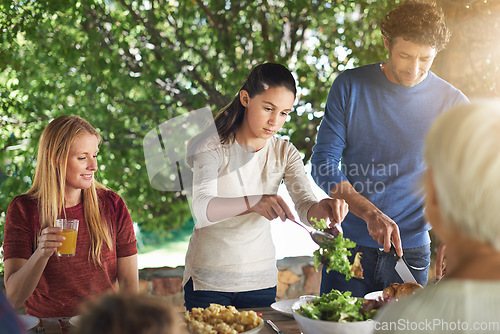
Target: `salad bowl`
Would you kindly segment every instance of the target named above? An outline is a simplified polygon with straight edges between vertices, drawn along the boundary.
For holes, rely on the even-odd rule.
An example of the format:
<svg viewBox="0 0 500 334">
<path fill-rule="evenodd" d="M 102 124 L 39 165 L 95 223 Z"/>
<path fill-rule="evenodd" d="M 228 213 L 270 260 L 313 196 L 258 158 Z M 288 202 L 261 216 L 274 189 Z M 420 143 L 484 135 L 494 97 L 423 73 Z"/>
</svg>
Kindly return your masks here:
<svg viewBox="0 0 500 334">
<path fill-rule="evenodd" d="M 315 297 L 308 297 L 306 298 L 302 298 L 292 305 L 292 311 L 293 315 L 303 334 L 347 334 L 354 333 L 359 334 L 372 333 L 375 326 L 375 321 L 371 320 L 348 322 L 339 322 L 323 320 L 317 320 L 309 318 L 303 315 L 300 310 L 302 305 L 313 301 Z"/>
</svg>

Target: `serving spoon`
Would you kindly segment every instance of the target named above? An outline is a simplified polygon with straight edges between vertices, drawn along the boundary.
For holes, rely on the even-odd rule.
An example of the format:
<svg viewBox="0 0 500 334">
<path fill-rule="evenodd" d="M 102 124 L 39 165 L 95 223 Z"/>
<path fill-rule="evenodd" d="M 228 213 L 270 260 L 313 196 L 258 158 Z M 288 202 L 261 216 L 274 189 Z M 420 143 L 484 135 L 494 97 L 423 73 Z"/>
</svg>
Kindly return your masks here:
<svg viewBox="0 0 500 334">
<path fill-rule="evenodd" d="M 313 228 L 304 224 L 298 222 L 298 221 L 291 219 L 287 217 L 287 219 L 291 221 L 305 229 L 307 231 L 308 231 L 311 237 L 314 242 L 321 246 L 329 245 L 333 244 L 336 237 L 335 235 L 319 230 Z M 341 233 L 343 232 L 340 224 L 336 223 L 334 226 L 335 230 L 336 229 Z"/>
</svg>

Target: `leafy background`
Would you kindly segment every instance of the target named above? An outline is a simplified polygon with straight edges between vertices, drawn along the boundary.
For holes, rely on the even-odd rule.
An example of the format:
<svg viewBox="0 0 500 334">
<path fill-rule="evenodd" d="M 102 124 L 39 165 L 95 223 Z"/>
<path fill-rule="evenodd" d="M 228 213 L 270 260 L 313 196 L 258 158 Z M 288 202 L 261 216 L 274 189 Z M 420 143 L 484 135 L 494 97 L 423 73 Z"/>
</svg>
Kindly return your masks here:
<svg viewBox="0 0 500 334">
<path fill-rule="evenodd" d="M 44 0 L 9 1 L 0 0 L 0 237 L 9 201 L 30 187 L 35 164 L 36 147 L 42 130 L 54 118 L 63 114 L 77 114 L 89 120 L 101 133 L 103 140 L 99 156 L 100 169 L 96 178 L 125 198 L 133 219 L 143 230 L 166 236 L 190 220 L 191 214 L 183 193 L 156 191 L 150 185 L 145 166 L 142 142 L 146 133 L 167 120 L 208 105 L 214 113 L 230 101 L 253 66 L 264 61 L 273 61 L 287 65 L 296 75 L 299 93 L 295 111 L 282 130 L 304 155 L 304 162 L 308 162 L 328 91 L 337 74 L 348 68 L 387 59 L 378 25 L 382 16 L 400 2 L 396 0 L 329 0 L 261 0 L 257 1 L 207 0 L 119 0 L 52 1 Z M 498 97 L 500 93 L 500 25 L 500 1 L 441 0 L 453 36 L 448 48 L 440 53 L 432 70 L 471 97 Z"/>
</svg>

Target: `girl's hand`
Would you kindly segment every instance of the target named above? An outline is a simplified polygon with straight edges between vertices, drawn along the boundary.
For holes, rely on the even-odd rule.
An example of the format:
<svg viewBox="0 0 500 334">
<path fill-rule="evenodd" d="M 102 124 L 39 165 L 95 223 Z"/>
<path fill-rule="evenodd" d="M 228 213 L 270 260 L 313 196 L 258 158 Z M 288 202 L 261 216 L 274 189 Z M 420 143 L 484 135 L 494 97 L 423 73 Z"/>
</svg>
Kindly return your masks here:
<svg viewBox="0 0 500 334">
<path fill-rule="evenodd" d="M 325 219 L 329 219 L 331 229 L 337 223 L 341 223 L 349 211 L 349 205 L 342 199 L 338 199 L 326 198 L 311 207 L 308 212 L 308 218 Z"/>
<path fill-rule="evenodd" d="M 295 220 L 295 218 L 290 209 L 284 200 L 278 195 L 262 195 L 259 201 L 247 211 L 252 212 L 258 213 L 269 220 L 272 220 L 278 217 L 283 221 L 284 221 L 288 218 Z"/>
<path fill-rule="evenodd" d="M 62 232 L 62 228 L 56 227 L 47 227 L 42 230 L 40 235 L 38 238 L 38 250 L 41 252 L 42 256 L 48 257 L 52 256 L 57 249 L 57 247 L 60 247 L 65 239 L 65 237 L 57 234 Z"/>
</svg>

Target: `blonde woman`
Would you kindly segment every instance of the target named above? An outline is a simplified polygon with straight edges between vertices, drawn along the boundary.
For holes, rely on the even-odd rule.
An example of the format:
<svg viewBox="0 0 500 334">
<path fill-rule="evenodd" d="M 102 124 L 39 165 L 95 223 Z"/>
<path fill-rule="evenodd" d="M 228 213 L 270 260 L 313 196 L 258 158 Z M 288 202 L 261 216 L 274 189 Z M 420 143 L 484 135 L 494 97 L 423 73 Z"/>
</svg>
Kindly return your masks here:
<svg viewBox="0 0 500 334">
<path fill-rule="evenodd" d="M 13 199 L 7 211 L 4 240 L 5 284 L 7 297 L 15 309 L 25 305 L 27 314 L 40 318 L 51 317 L 67 317 L 75 315 L 81 302 L 90 297 L 115 288 L 117 280 L 122 291 L 138 292 L 137 246 L 131 218 L 124 202 L 119 196 L 94 180 L 94 174 L 98 168 L 96 160 L 100 138 L 96 130 L 85 120 L 76 116 L 60 116 L 52 121 L 43 131 L 38 148 L 37 164 L 32 188 L 28 192 Z M 73 218 L 79 220 L 76 254 L 72 257 L 58 258 L 55 250 L 65 238 L 56 234 L 62 229 L 53 226 L 57 218 Z"/>
</svg>

